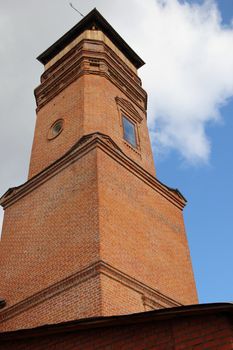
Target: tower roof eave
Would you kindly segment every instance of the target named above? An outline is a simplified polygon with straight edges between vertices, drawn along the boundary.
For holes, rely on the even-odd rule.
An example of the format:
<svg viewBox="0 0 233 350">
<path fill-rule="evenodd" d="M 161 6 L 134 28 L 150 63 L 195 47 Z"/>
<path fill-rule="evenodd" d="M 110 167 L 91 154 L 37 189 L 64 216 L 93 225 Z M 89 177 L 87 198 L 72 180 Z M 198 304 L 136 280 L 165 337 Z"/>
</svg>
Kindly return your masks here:
<svg viewBox="0 0 233 350">
<path fill-rule="evenodd" d="M 37 57 L 38 61 L 44 64 L 48 63 L 53 57 L 68 45 L 79 35 L 84 31 L 91 28 L 94 25 L 105 33 L 109 38 L 124 54 L 134 65 L 137 69 L 143 66 L 145 63 L 130 47 L 99 12 L 95 7 L 91 12 L 90 12 L 79 22 L 59 39 L 45 51 Z"/>
</svg>

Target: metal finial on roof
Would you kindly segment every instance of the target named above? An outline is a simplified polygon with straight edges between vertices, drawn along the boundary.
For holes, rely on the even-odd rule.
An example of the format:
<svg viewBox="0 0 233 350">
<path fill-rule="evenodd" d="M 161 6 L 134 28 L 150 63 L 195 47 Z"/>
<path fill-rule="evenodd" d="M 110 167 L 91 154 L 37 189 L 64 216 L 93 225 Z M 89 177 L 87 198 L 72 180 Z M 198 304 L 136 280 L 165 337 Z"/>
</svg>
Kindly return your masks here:
<svg viewBox="0 0 233 350">
<path fill-rule="evenodd" d="M 36 58 L 42 63 L 45 64 L 49 62 L 55 55 L 68 45 L 79 35 L 86 30 L 90 30 L 91 26 L 95 24 L 97 28 L 103 32 L 118 48 L 129 60 L 137 69 L 144 65 L 144 61 L 137 55 L 114 29 L 99 12 L 96 8 L 91 11 L 83 18 L 72 28 L 46 50 Z"/>
<path fill-rule="evenodd" d="M 71 2 L 69 4 L 73 10 L 74 9 L 77 13 L 78 12 L 83 18 L 84 16 L 79 10 L 75 8 Z"/>
</svg>

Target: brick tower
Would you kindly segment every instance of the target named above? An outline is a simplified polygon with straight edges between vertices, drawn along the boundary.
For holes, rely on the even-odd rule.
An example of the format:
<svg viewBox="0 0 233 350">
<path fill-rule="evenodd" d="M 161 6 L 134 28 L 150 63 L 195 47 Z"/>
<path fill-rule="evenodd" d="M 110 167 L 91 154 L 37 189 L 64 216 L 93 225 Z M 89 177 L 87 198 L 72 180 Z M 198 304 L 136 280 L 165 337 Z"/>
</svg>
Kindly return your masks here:
<svg viewBox="0 0 233 350">
<path fill-rule="evenodd" d="M 185 199 L 178 190 L 173 190 L 156 179 L 154 166 L 146 119 L 147 97 L 136 72 L 144 63 L 95 8 L 74 27 L 37 58 L 45 67 L 40 84 L 35 91 L 37 106 L 37 118 L 30 164 L 28 181 L 21 186 L 8 190 L 0 201 L 5 210 L 2 239 L 0 247 L 1 268 L 0 273 L 0 296 L 7 303 L 0 311 L 0 330 L 9 330 L 88 317 L 131 313 L 160 308 L 196 303 L 197 297 L 183 220 L 182 210 L 185 205 Z"/>
</svg>

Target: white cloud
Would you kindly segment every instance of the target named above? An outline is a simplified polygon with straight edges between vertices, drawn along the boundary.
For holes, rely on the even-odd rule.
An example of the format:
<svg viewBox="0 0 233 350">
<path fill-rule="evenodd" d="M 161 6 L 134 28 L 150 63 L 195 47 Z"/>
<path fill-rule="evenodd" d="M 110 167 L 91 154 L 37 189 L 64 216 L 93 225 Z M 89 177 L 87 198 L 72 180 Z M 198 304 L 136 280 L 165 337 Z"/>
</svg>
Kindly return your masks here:
<svg viewBox="0 0 233 350">
<path fill-rule="evenodd" d="M 139 72 L 149 96 L 149 103 L 148 118 L 154 150 L 158 153 L 165 150 L 176 149 L 188 163 L 207 162 L 211 151 L 211 140 L 207 138 L 206 130 L 208 123 L 221 121 L 220 108 L 233 94 L 233 26 L 226 27 L 222 23 L 221 15 L 214 0 L 206 0 L 200 4 L 188 1 L 168 0 L 130 0 L 126 2 L 122 0 L 111 2 L 104 0 L 100 1 L 88 1 L 89 7 L 97 6 L 112 24 L 146 62 L 146 66 Z M 83 1 L 78 1 L 78 7 L 85 8 Z"/>
<path fill-rule="evenodd" d="M 220 120 L 219 109 L 233 94 L 233 29 L 222 26 L 220 13 L 213 1 L 206 1 L 201 5 L 186 3 L 180 3 L 176 0 L 152 1 L 143 2 L 143 17 L 141 28 L 144 35 L 143 52 L 148 65 L 144 70 L 144 80 L 148 90 L 150 99 L 149 120 L 150 127 L 153 131 L 153 141 L 157 147 L 173 148 L 179 151 L 185 159 L 191 162 L 202 161 L 207 161 L 210 153 L 210 141 L 207 137 L 205 130 L 208 122 Z"/>
</svg>

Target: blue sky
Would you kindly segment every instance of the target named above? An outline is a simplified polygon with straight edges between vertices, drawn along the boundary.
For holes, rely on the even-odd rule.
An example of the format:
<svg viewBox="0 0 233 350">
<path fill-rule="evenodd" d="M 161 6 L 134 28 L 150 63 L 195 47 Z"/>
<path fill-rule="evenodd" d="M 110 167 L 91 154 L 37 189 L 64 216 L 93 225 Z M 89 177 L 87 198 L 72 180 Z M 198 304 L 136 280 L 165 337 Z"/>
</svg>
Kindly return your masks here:
<svg viewBox="0 0 233 350">
<path fill-rule="evenodd" d="M 204 164 L 196 166 L 190 166 L 182 162 L 179 152 L 171 151 L 165 158 L 157 157 L 154 151 L 158 177 L 163 181 L 171 186 L 178 187 L 188 200 L 187 206 L 184 212 L 185 216 L 186 229 L 190 246 L 193 265 L 200 302 L 233 301 L 233 255 L 232 251 L 233 245 L 233 140 L 233 99 L 230 99 L 226 106 L 221 108 L 222 121 L 219 125 L 207 124 L 206 132 L 211 142 L 211 152 L 208 164 Z M 225 25 L 229 25 L 233 15 L 233 0 L 219 0 L 218 5 Z"/>
</svg>

